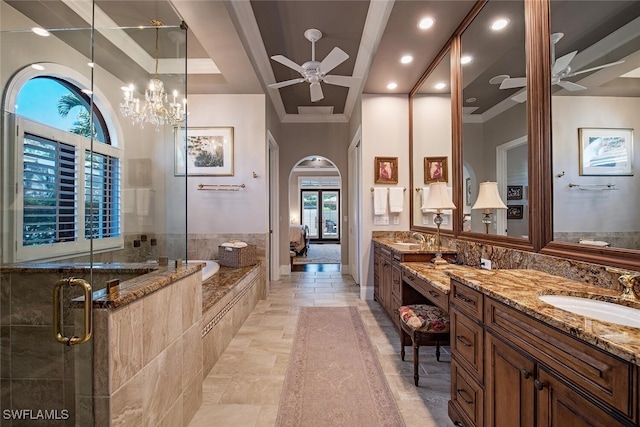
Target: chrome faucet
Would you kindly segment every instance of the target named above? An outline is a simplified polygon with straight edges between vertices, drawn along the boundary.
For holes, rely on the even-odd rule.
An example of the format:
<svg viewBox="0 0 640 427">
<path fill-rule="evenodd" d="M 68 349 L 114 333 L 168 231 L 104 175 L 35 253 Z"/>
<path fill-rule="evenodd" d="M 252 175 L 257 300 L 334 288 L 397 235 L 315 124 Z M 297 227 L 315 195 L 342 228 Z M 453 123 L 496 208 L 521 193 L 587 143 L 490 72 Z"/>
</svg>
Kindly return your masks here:
<svg viewBox="0 0 640 427">
<path fill-rule="evenodd" d="M 618 280 L 622 284 L 623 288 L 623 292 L 621 298 L 625 300 L 632 300 L 636 301 L 640 298 L 638 294 L 634 288 L 634 287 L 639 277 L 640 279 L 640 274 L 636 273 L 637 274 L 626 274 L 619 276 Z"/>
<path fill-rule="evenodd" d="M 424 235 L 420 233 L 414 232 L 413 232 L 410 237 L 415 239 L 421 242 L 421 244 L 422 244 L 426 243 L 426 239 Z"/>
</svg>

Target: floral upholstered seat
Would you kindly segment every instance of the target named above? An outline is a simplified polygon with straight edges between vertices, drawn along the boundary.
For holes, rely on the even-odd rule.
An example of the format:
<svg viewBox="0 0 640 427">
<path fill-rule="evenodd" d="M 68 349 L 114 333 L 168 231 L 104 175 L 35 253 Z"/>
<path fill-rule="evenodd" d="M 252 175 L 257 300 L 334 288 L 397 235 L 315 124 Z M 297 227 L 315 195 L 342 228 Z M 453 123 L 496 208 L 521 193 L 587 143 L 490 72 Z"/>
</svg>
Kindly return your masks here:
<svg viewBox="0 0 640 427">
<path fill-rule="evenodd" d="M 400 321 L 401 355 L 403 361 L 405 355 L 404 346 L 408 343 L 407 338 L 410 338 L 413 347 L 414 379 L 415 385 L 418 386 L 419 376 L 418 370 L 419 358 L 419 346 L 430 345 L 436 344 L 436 360 L 440 361 L 440 344 L 449 344 L 450 322 L 447 312 L 436 306 L 423 304 L 414 304 L 412 305 L 401 306 L 398 310 Z"/>
</svg>

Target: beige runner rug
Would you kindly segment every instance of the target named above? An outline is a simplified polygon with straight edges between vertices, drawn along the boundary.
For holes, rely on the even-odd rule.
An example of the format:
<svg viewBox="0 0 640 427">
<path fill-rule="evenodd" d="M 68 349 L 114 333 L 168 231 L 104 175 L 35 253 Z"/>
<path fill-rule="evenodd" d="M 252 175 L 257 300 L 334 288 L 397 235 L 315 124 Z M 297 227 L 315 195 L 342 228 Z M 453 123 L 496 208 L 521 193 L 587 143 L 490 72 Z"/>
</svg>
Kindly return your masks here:
<svg viewBox="0 0 640 427">
<path fill-rule="evenodd" d="M 343 426 L 392 427 L 405 425 L 387 383 L 373 347 L 366 332 L 357 307 L 303 307 L 300 312 L 290 359 L 280 403 L 276 426 L 306 427 L 311 426 L 334 427 Z"/>
</svg>

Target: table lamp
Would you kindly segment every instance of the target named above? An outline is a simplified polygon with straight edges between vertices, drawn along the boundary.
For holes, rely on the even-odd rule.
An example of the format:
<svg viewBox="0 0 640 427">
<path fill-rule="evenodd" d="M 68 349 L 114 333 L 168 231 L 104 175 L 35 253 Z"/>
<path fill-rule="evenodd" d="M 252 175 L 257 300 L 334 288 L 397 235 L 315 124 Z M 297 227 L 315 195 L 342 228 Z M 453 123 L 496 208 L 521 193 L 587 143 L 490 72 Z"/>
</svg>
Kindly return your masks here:
<svg viewBox="0 0 640 427">
<path fill-rule="evenodd" d="M 423 204 L 422 208 L 435 210 L 436 215 L 434 219 L 434 222 L 437 228 L 436 239 L 436 256 L 432 262 L 435 264 L 447 264 L 447 261 L 442 258 L 441 250 L 440 229 L 443 220 L 441 216 L 441 211 L 445 209 L 456 209 L 456 207 L 449 196 L 445 182 L 434 182 L 428 185 L 429 191 L 426 199 Z"/>
<path fill-rule="evenodd" d="M 489 233 L 489 225 L 492 221 L 492 214 L 491 209 L 508 209 L 501 199 L 498 191 L 497 182 L 492 182 L 488 181 L 480 183 L 478 197 L 472 209 L 474 210 L 479 209 L 484 209 L 484 215 L 482 221 L 485 225 L 485 229 L 487 234 Z"/>
</svg>

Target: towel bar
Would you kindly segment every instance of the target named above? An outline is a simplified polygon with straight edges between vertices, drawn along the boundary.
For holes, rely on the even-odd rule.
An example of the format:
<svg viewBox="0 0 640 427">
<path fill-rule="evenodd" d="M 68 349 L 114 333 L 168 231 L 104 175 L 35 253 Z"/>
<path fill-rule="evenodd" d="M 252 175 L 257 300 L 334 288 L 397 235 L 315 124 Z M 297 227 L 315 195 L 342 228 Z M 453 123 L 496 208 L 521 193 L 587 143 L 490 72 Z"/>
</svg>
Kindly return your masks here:
<svg viewBox="0 0 640 427">
<path fill-rule="evenodd" d="M 370 192 L 374 193 L 372 192 L 374 192 L 374 187 L 370 187 Z M 402 190 L 406 192 L 406 188 L 402 188 L 404 189 Z M 389 190 L 388 186 L 387 189 L 388 190 Z"/>
<path fill-rule="evenodd" d="M 215 191 L 239 191 L 245 188 L 245 184 L 198 184 L 198 190 Z"/>
</svg>

